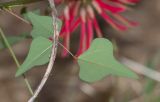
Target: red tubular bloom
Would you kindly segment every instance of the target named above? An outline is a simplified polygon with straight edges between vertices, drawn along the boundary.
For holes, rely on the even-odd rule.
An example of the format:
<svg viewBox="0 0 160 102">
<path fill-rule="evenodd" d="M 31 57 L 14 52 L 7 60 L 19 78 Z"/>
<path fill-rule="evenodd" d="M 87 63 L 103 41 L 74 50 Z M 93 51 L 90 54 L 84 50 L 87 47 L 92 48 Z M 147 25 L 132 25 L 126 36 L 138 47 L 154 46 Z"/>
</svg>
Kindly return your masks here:
<svg viewBox="0 0 160 102">
<path fill-rule="evenodd" d="M 101 29 L 100 29 L 96 18 L 93 19 L 93 24 L 96 31 L 97 37 L 103 37 Z"/>
<path fill-rule="evenodd" d="M 69 25 L 70 27 L 69 20 L 66 20 L 66 24 L 65 22 L 66 26 L 65 25 L 66 34 L 64 36 L 64 44 L 63 42 L 64 46 L 65 47 L 67 48 L 70 49 L 69 44 L 70 46 L 69 42 L 70 44 L 70 32 Z M 63 51 L 62 56 L 66 56 L 68 53 L 64 48 Z"/>
<path fill-rule="evenodd" d="M 83 19 L 81 19 L 81 29 L 80 42 L 78 51 L 76 55 L 78 56 L 83 53 L 86 49 L 86 43 L 85 45 L 86 41 L 86 23 L 87 22 L 83 21 Z"/>
<path fill-rule="evenodd" d="M 101 15 L 104 19 L 104 21 L 105 19 L 107 23 L 108 22 L 111 26 L 117 30 L 119 30 L 123 31 L 127 30 L 127 27 L 124 25 L 118 23 L 112 19 L 103 11 L 101 14 Z"/>
<path fill-rule="evenodd" d="M 110 1 L 122 3 L 127 4 L 135 4 L 141 1 L 139 0 L 110 0 Z"/>
<path fill-rule="evenodd" d="M 63 46 L 69 49 L 70 37 L 70 20 L 69 9 L 67 6 L 64 12 L 65 25 L 63 29 L 65 30 L 64 41 L 63 45 L 65 45 Z M 62 55 L 62 56 L 66 56 L 67 54 L 67 52 L 64 48 Z"/>
<path fill-rule="evenodd" d="M 124 17 L 119 14 L 127 10 L 127 7 L 123 4 L 134 4 L 139 2 L 141 0 L 84 0 L 56 0 L 56 2 L 57 4 L 64 3 L 66 4 L 66 6 L 63 13 L 60 18 L 61 18 L 64 23 L 62 28 L 61 31 L 61 36 L 63 39 L 63 45 L 69 50 L 70 50 L 70 46 L 69 48 L 70 43 L 70 39 L 71 33 L 75 31 L 78 28 L 79 24 L 81 28 L 80 39 L 79 50 L 78 48 L 77 55 L 78 55 L 82 54 L 84 51 L 88 49 L 94 37 L 94 30 L 96 33 L 97 37 L 102 37 L 102 33 L 103 34 L 99 26 L 97 19 L 95 15 L 95 10 L 97 13 L 97 14 L 101 16 L 104 20 L 105 21 L 115 29 L 117 30 L 124 31 L 128 29 L 128 27 L 131 27 L 137 25 L 137 23 L 130 21 Z M 68 52 L 64 49 L 62 54 L 63 56 L 67 56 Z"/>
<path fill-rule="evenodd" d="M 87 34 L 88 33 L 86 46 L 88 50 L 88 48 L 89 48 L 91 43 L 93 39 L 93 28 L 92 23 L 93 23 L 91 19 L 88 18 L 87 25 L 88 23 L 87 27 L 88 26 L 87 28 L 88 30 Z"/>
<path fill-rule="evenodd" d="M 71 32 L 72 32 L 77 28 L 81 21 L 79 17 L 74 23 L 73 21 L 73 25 L 71 27 Z"/>
<path fill-rule="evenodd" d="M 127 9 L 124 7 L 120 7 L 117 5 L 115 6 L 110 4 L 104 3 L 104 2 L 100 0 L 96 0 L 97 3 L 98 1 L 98 4 L 102 7 L 100 8 L 104 8 L 104 9 L 113 13 L 118 13 L 123 12 Z"/>
</svg>

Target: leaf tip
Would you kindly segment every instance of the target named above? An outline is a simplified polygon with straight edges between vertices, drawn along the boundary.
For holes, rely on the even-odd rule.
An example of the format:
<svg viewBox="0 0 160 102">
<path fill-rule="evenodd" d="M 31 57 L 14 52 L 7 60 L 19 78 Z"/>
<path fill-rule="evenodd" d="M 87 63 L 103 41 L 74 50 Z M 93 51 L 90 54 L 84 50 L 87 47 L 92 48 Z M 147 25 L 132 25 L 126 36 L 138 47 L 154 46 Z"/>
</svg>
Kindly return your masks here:
<svg viewBox="0 0 160 102">
<path fill-rule="evenodd" d="M 20 70 L 18 70 L 15 75 L 15 77 L 18 77 L 22 75 L 23 74 L 18 71 Z"/>
</svg>

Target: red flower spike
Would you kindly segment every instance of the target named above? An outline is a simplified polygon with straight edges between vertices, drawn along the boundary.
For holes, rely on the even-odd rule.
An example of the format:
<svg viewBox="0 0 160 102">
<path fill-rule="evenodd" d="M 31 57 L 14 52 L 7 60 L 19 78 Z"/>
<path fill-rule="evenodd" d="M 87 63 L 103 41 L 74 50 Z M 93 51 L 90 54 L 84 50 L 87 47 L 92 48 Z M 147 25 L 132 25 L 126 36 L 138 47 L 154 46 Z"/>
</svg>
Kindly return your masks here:
<svg viewBox="0 0 160 102">
<path fill-rule="evenodd" d="M 98 37 L 103 37 L 101 29 L 100 29 L 96 18 L 93 19 L 93 24 L 95 28 L 97 36 Z"/>
<path fill-rule="evenodd" d="M 118 7 L 118 5 L 114 6 L 110 4 L 105 3 L 100 0 L 96 0 L 103 9 L 104 7 L 104 9 L 113 13 L 118 13 L 123 12 L 127 9 L 124 7 Z"/>
<path fill-rule="evenodd" d="M 99 2 L 93 2 L 94 7 L 95 7 L 98 12 L 103 18 L 103 19 L 111 25 L 114 29 L 123 31 L 127 30 L 127 27 L 120 24 L 115 21 L 106 14 L 105 11 L 103 11 L 98 3 Z"/>
<path fill-rule="evenodd" d="M 129 27 L 136 26 L 140 25 L 136 22 L 130 21 L 126 18 L 125 18 L 122 16 L 118 14 L 113 14 L 113 16 L 123 23 Z"/>
<path fill-rule="evenodd" d="M 111 18 L 103 11 L 101 15 L 104 19 L 104 21 L 105 19 L 107 23 L 108 22 L 114 29 L 118 30 L 123 31 L 127 30 L 127 27 L 123 25 L 118 23 Z"/>
<path fill-rule="evenodd" d="M 77 18 L 75 22 L 73 22 L 73 23 L 70 30 L 72 32 L 74 32 L 75 28 L 76 30 L 77 28 L 80 23 L 80 18 L 78 18 L 78 20 Z"/>
<path fill-rule="evenodd" d="M 102 17 L 104 21 L 105 21 L 115 29 L 119 31 L 124 31 L 128 29 L 128 27 L 136 26 L 138 24 L 135 22 L 129 21 L 129 20 L 122 16 L 121 15 L 120 13 L 124 12 L 129 9 L 128 8 L 126 5 L 131 4 L 135 4 L 139 2 L 141 0 L 85 0 L 87 1 L 79 0 L 58 0 L 54 1 L 58 4 L 63 3 L 67 4 L 66 5 L 63 13 L 60 18 L 64 23 L 62 28 L 60 34 L 63 39 L 63 44 L 69 51 L 70 47 L 70 39 L 71 33 L 73 33 L 78 27 L 80 24 L 81 31 L 80 36 L 80 40 L 79 47 L 77 53 L 77 55 L 79 55 L 83 53 L 84 51 L 88 49 L 94 36 L 94 30 L 92 29 L 95 29 L 95 34 L 96 32 L 97 37 L 103 37 L 102 32 L 98 23 L 97 19 L 95 15 L 95 12 Z M 63 54 L 62 52 L 63 57 L 67 56 L 68 55 L 67 51 L 63 50 Z"/>
<path fill-rule="evenodd" d="M 79 49 L 76 55 L 78 56 L 83 53 L 86 49 L 86 13 L 84 9 L 82 8 L 80 12 L 81 20 L 81 31 L 80 40 Z"/>
<path fill-rule="evenodd" d="M 88 30 L 87 43 L 86 48 L 87 46 L 87 50 L 89 48 L 91 43 L 93 39 L 93 31 L 92 20 L 88 18 L 87 24 Z"/>
<path fill-rule="evenodd" d="M 67 6 L 64 12 L 65 20 L 65 28 L 64 28 L 66 32 L 66 34 L 64 36 L 64 47 L 66 47 L 69 51 L 70 49 L 70 45 L 69 47 L 70 43 L 70 19 L 69 10 L 68 6 Z M 62 56 L 66 57 L 64 56 L 67 56 L 68 53 L 64 48 L 62 55 Z"/>
<path fill-rule="evenodd" d="M 112 1 L 117 2 L 125 4 L 135 4 L 141 1 L 139 0 L 109 0 Z"/>
</svg>

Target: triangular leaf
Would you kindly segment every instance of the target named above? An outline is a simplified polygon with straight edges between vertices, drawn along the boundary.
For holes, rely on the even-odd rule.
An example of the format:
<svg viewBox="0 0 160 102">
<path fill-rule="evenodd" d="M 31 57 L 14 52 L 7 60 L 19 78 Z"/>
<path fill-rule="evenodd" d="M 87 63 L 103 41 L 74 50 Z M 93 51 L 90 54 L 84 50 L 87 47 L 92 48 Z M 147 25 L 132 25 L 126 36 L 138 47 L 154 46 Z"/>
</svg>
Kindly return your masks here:
<svg viewBox="0 0 160 102">
<path fill-rule="evenodd" d="M 80 78 L 88 82 L 93 82 L 101 79 L 108 75 L 113 75 L 127 77 L 133 78 L 137 78 L 137 75 L 128 69 L 123 65 L 118 62 L 117 61 L 114 57 L 113 54 L 113 49 L 112 44 L 109 40 L 102 38 L 98 38 L 94 40 L 90 48 L 84 53 L 80 56 L 78 58 L 78 62 L 80 66 Z"/>
<path fill-rule="evenodd" d="M 28 16 L 30 13 L 35 13 L 33 14 L 40 15 L 41 14 L 40 9 L 37 9 L 31 12 L 29 12 L 25 9 L 27 8 L 25 6 L 23 10 L 22 8 L 21 11 L 22 13 L 21 13 L 24 19 L 32 21 L 30 19 Z M 24 12 L 25 13 L 23 13 L 23 12 Z M 33 22 L 31 22 L 31 23 L 32 23 Z"/>
<path fill-rule="evenodd" d="M 31 22 L 33 26 L 33 29 L 31 33 L 32 37 L 35 38 L 41 36 L 47 38 L 52 36 L 53 34 L 53 33 L 52 18 L 48 16 L 41 16 L 31 12 L 30 12 L 26 14 L 28 15 L 27 16 Z M 57 19 L 58 23 L 59 29 L 60 30 L 62 23 L 59 19 Z"/>
<path fill-rule="evenodd" d="M 24 62 L 21 66 L 16 73 L 16 76 L 20 76 L 21 75 L 30 69 L 35 66 L 46 64 L 49 60 L 49 56 L 51 52 L 52 42 L 47 39 L 42 37 L 37 37 L 39 38 L 34 39 L 31 45 L 30 50 L 27 57 Z"/>
</svg>

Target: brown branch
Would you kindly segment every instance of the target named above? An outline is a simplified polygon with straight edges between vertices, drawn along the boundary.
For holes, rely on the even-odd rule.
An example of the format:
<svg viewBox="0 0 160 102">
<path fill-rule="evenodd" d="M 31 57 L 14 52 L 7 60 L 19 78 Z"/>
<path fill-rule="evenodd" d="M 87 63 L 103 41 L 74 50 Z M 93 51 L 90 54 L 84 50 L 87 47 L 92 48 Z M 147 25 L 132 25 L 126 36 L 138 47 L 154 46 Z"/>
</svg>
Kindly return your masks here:
<svg viewBox="0 0 160 102">
<path fill-rule="evenodd" d="M 50 4 L 50 6 L 52 10 L 53 27 L 54 28 L 53 41 L 52 50 L 50 60 L 48 66 L 44 75 L 41 81 L 41 82 L 37 88 L 34 94 L 29 100 L 28 102 L 34 102 L 34 101 L 42 89 L 46 82 L 50 74 L 55 61 L 56 56 L 57 52 L 58 41 L 59 39 L 59 34 L 57 20 L 57 11 L 55 7 L 54 0 L 48 0 Z"/>
</svg>

